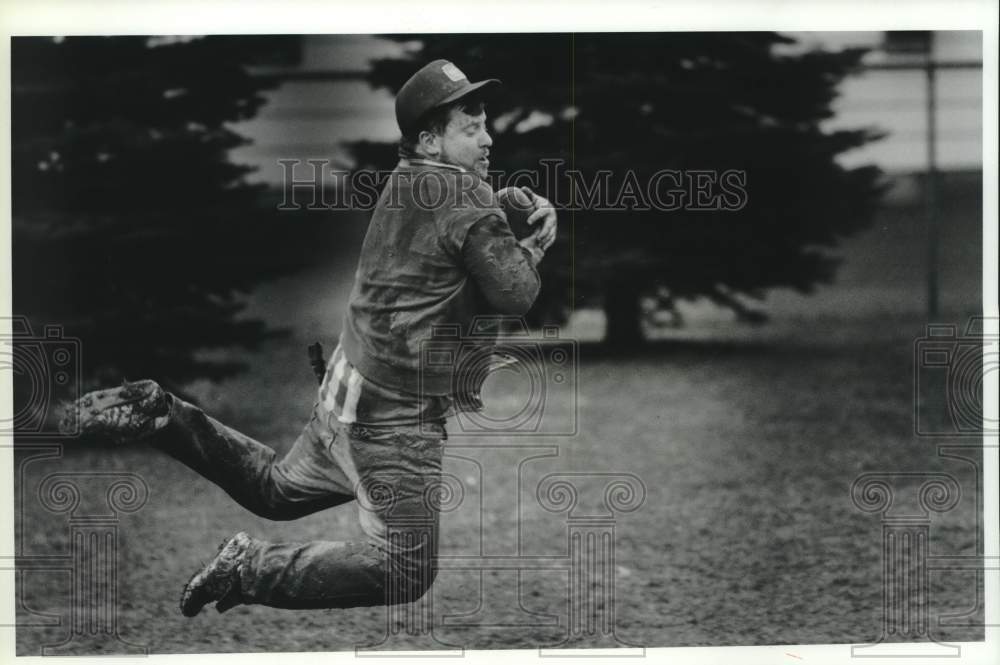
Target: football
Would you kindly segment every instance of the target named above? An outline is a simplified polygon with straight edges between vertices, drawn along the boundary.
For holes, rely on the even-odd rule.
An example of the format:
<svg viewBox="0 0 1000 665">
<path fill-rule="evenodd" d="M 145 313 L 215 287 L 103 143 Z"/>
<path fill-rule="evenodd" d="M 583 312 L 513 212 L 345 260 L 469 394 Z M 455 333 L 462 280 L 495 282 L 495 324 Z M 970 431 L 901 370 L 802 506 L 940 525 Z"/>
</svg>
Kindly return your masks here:
<svg viewBox="0 0 1000 665">
<path fill-rule="evenodd" d="M 527 224 L 528 218 L 535 209 L 533 201 L 521 189 L 514 187 L 508 187 L 497 191 L 497 202 L 505 214 L 509 225 L 513 233 L 518 240 L 524 239 L 537 230 L 538 226 Z"/>
</svg>

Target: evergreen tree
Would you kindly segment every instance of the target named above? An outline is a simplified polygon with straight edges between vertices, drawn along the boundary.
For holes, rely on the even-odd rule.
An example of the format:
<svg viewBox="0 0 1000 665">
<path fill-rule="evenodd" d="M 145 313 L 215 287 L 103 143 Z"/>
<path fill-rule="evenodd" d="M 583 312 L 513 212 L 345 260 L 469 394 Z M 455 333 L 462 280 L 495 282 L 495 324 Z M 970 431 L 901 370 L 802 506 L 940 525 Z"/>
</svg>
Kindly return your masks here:
<svg viewBox="0 0 1000 665">
<path fill-rule="evenodd" d="M 267 36 L 171 38 L 126 37 L 20 38 L 12 39 L 13 235 L 14 312 L 40 325 L 61 323 L 68 334 L 80 338 L 87 383 L 152 376 L 174 386 L 196 377 L 220 378 L 238 370 L 238 365 L 211 359 L 201 352 L 236 345 L 252 347 L 273 333 L 258 321 L 238 319 L 242 306 L 238 296 L 260 281 L 292 267 L 295 261 L 276 233 L 271 212 L 259 202 L 263 191 L 243 181 L 249 169 L 229 162 L 228 151 L 246 141 L 226 125 L 252 117 L 264 101 L 260 91 L 268 84 L 247 72 L 251 64 L 293 63 L 300 53 L 297 38 Z"/>
</svg>

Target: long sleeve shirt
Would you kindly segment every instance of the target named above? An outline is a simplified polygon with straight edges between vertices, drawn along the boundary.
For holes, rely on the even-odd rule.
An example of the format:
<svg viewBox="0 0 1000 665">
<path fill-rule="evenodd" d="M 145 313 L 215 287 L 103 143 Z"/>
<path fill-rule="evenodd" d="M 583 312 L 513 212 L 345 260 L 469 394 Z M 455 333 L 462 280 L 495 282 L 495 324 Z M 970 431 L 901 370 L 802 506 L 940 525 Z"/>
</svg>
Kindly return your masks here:
<svg viewBox="0 0 1000 665">
<path fill-rule="evenodd" d="M 532 306 L 541 285 L 531 253 L 517 243 L 490 188 L 479 178 L 454 166 L 404 159 L 384 188 L 364 242 L 340 345 L 331 360 L 319 397 L 341 422 L 394 425 L 441 420 L 454 409 L 479 406 L 477 388 L 465 386 L 451 364 L 438 352 L 454 350 L 456 355 L 469 340 L 473 319 L 484 314 L 522 315 Z M 452 338 L 440 339 L 437 330 L 451 330 Z"/>
<path fill-rule="evenodd" d="M 495 314 L 520 316 L 525 314 L 530 308 L 538 294 L 540 283 L 534 260 L 529 250 L 518 244 L 505 219 L 492 214 L 476 222 L 470 229 L 462 250 L 463 262 Z"/>
</svg>

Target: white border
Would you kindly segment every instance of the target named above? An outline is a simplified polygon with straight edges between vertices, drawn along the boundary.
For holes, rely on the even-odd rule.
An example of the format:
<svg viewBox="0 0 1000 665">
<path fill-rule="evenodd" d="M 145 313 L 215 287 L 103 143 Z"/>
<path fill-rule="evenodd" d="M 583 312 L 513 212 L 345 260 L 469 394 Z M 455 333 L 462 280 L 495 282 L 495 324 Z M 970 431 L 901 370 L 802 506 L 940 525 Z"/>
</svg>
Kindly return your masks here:
<svg viewBox="0 0 1000 665">
<path fill-rule="evenodd" d="M 552 0 L 542 3 L 525 0 L 505 0 L 501 5 L 473 4 L 456 0 L 376 0 L 361 3 L 336 0 L 155 0 L 139 3 L 127 0 L 13 0 L 0 5 L 6 34 L 129 34 L 296 33 L 301 34 L 443 32 L 562 32 L 746 30 L 884 30 L 889 29 L 986 30 L 996 34 L 997 8 L 988 0 L 720 0 L 707 4 L 695 0 L 663 1 L 620 0 L 612 8 L 605 0 Z"/>
<path fill-rule="evenodd" d="M 305 0 L 279 2 L 255 0 L 0 0 L 0 19 L 6 39 L 0 54 L 0 110 L 6 130 L 0 134 L 0 163 L 10 164 L 9 122 L 10 94 L 9 65 L 11 35 L 88 34 L 324 33 L 646 31 L 755 30 L 801 31 L 806 30 L 968 29 L 984 31 L 983 146 L 984 212 L 984 315 L 997 317 L 997 113 L 998 11 L 994 0 L 842 0 L 655 2 L 592 0 L 554 0 L 546 3 L 508 0 L 497 6 L 464 2 L 375 0 L 348 2 Z M 649 648 L 645 657 L 680 663 L 735 661 L 747 663 L 842 662 L 850 660 L 849 645 L 786 645 L 765 647 Z M 984 452 L 986 556 L 1000 557 L 997 535 L 998 513 L 997 440 Z M 9 169 L 4 168 L 0 191 L 3 225 L 0 235 L 0 262 L 5 268 L 0 297 L 0 312 L 9 316 L 11 306 Z M 998 628 L 987 628 L 987 643 L 963 643 L 961 659 L 947 659 L 951 663 L 999 663 Z M 273 662 L 313 663 L 318 653 L 268 654 L 213 655 L 214 662 L 265 663 Z M 13 553 L 13 487 L 3 480 L 4 495 L 0 512 L 0 554 Z M 987 573 L 986 624 L 1000 625 L 1000 574 Z M 537 651 L 466 652 L 468 662 L 497 662 L 507 658 L 538 659 Z M 14 616 L 12 575 L 0 578 L 1 623 Z M 997 418 L 998 393 L 995 373 L 983 390 L 987 417 Z M 201 662 L 201 656 L 152 656 L 147 659 L 115 658 L 115 662 Z M 13 478 L 12 453 L 5 447 L 0 455 L 0 478 Z M 11 388 L 5 374 L 0 379 L 0 406 L 9 417 Z M 4 660 L 13 657 L 13 639 L 2 638 Z M 338 662 L 355 661 L 352 653 L 322 654 Z M 364 662 L 398 663 L 400 659 L 366 658 Z M 46 662 L 42 657 L 15 659 L 19 662 Z M 595 663 L 593 657 L 578 662 Z"/>
</svg>

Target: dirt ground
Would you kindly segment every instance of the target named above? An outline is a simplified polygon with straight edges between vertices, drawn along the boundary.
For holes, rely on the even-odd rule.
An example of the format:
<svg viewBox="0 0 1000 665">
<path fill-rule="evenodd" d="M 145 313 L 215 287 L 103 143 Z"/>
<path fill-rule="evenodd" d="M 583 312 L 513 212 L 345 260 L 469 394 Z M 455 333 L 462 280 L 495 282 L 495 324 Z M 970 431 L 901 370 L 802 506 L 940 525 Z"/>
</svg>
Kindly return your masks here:
<svg viewBox="0 0 1000 665">
<path fill-rule="evenodd" d="M 400 617 L 381 608 L 292 612 L 252 606 L 185 619 L 176 608 L 181 587 L 225 538 L 240 529 L 270 540 L 352 539 L 361 536 L 354 505 L 341 506 L 294 522 L 267 522 L 238 507 L 222 491 L 159 452 L 143 448 L 64 450 L 61 458 L 29 462 L 18 482 L 19 554 L 39 559 L 18 574 L 17 654 L 38 656 L 44 646 L 65 642 L 70 630 L 71 582 L 67 570 L 46 569 L 42 557 L 70 554 L 70 519 L 41 505 L 38 486 L 52 472 L 134 473 L 142 478 L 150 493 L 142 509 L 119 516 L 117 639 L 79 640 L 68 650 L 122 652 L 139 646 L 151 653 L 348 650 L 382 643 L 383 648 L 526 648 L 546 646 L 665 646 L 863 643 L 879 638 L 883 623 L 882 515 L 862 512 L 851 500 L 851 484 L 864 472 L 947 474 L 962 488 L 956 506 L 929 516 L 929 552 L 932 556 L 981 554 L 977 525 L 978 452 L 965 450 L 972 462 L 939 455 L 938 444 L 970 442 L 960 438 L 925 438 L 914 435 L 914 342 L 924 331 L 916 320 L 884 317 L 850 323 L 835 320 L 792 323 L 784 332 L 731 341 L 675 341 L 630 357 L 608 357 L 586 344 L 580 348 L 576 436 L 487 439 L 464 435 L 452 422 L 445 471 L 460 480 L 464 491 L 459 507 L 443 516 L 442 556 L 484 553 L 563 561 L 548 571 L 443 570 L 430 596 L 434 635 L 400 632 Z M 307 420 L 315 389 L 302 351 L 320 323 L 252 355 L 250 372 L 217 386 L 194 386 L 207 412 L 284 452 Z M 567 568 L 568 515 L 541 509 L 536 485 L 549 473 L 578 474 L 581 514 L 601 502 L 605 474 L 640 478 L 645 497 L 638 509 L 613 515 L 613 602 L 594 601 L 582 615 L 571 612 L 595 588 L 571 581 Z M 981 584 L 974 573 L 930 570 L 930 594 L 916 614 L 926 611 L 935 640 L 982 640 Z M 899 506 L 917 513 L 917 485 L 929 476 L 916 475 L 894 488 Z M 550 404 L 558 426 L 572 425 L 572 410 L 557 401 Z M 538 449 L 553 445 L 556 454 L 527 461 Z M 490 388 L 502 400 L 504 385 Z"/>
</svg>

